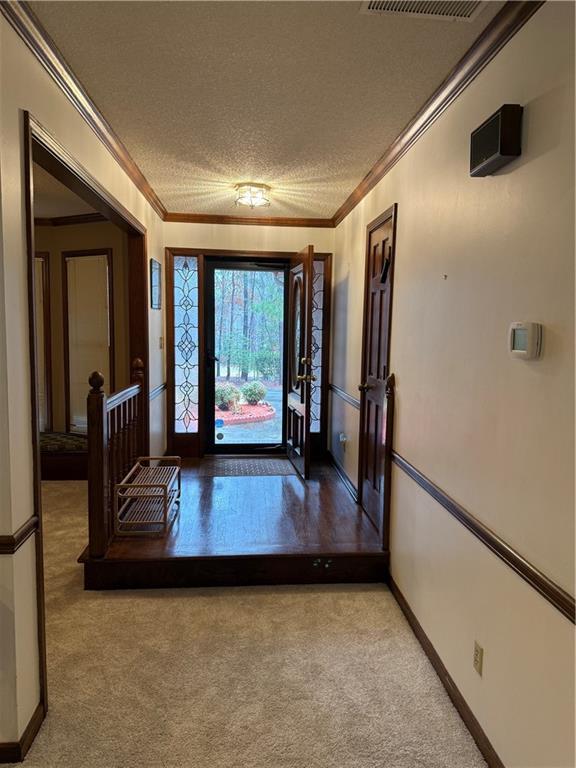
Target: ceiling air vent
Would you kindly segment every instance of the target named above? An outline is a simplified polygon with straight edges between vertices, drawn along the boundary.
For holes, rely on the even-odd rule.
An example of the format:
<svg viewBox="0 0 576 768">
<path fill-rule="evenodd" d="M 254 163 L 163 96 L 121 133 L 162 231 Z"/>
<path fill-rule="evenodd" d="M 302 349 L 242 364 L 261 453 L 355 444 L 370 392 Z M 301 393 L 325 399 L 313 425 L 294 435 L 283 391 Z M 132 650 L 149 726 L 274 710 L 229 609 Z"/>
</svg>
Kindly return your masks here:
<svg viewBox="0 0 576 768">
<path fill-rule="evenodd" d="M 451 21 L 455 20 L 462 21 L 472 21 L 478 14 L 485 3 L 481 0 L 446 0 L 442 1 L 426 0 L 365 0 L 361 5 L 361 13 L 368 14 L 407 16 L 413 16 Z"/>
</svg>

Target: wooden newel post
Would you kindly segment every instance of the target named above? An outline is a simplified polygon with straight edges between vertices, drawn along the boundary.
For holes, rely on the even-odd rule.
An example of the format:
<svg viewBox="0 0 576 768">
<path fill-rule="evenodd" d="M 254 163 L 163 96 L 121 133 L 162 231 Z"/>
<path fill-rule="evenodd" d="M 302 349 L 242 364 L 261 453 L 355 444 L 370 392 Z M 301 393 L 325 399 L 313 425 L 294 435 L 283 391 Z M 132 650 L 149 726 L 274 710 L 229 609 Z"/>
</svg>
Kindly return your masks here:
<svg viewBox="0 0 576 768">
<path fill-rule="evenodd" d="M 141 388 L 138 404 L 137 429 L 138 449 L 138 455 L 147 455 L 148 451 L 145 445 L 145 428 L 147 415 L 145 411 L 147 404 L 144 398 L 145 370 L 144 361 L 140 358 L 136 358 L 132 361 L 131 370 L 131 379 L 133 384 L 139 384 Z"/>
<path fill-rule="evenodd" d="M 131 370 L 131 377 L 132 383 L 137 383 L 144 384 L 144 363 L 141 358 L 136 358 L 132 361 Z"/>
<path fill-rule="evenodd" d="M 103 390 L 104 378 L 102 374 L 96 371 L 89 376 L 90 389 L 87 400 L 88 446 L 88 500 L 89 532 L 89 554 L 91 558 L 101 558 L 105 555 L 110 538 L 109 517 L 108 452 L 108 434 L 107 397 Z"/>
</svg>

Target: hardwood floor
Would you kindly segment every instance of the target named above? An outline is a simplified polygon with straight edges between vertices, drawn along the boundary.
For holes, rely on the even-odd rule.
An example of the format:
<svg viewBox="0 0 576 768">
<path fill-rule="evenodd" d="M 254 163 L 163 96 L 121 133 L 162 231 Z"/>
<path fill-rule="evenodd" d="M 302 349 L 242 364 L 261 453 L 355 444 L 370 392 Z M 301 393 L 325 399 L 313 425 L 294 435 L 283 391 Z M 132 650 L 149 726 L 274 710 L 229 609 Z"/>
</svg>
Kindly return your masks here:
<svg viewBox="0 0 576 768">
<path fill-rule="evenodd" d="M 91 560 L 84 556 L 86 588 L 103 588 L 224 584 L 311 583 L 331 581 L 384 581 L 387 559 L 374 526 L 353 500 L 333 468 L 323 464 L 314 468 L 311 479 L 305 484 L 296 476 L 240 476 L 214 477 L 198 476 L 195 467 L 183 467 L 181 510 L 169 534 L 164 538 L 119 538 L 112 542 L 103 560 Z"/>
</svg>

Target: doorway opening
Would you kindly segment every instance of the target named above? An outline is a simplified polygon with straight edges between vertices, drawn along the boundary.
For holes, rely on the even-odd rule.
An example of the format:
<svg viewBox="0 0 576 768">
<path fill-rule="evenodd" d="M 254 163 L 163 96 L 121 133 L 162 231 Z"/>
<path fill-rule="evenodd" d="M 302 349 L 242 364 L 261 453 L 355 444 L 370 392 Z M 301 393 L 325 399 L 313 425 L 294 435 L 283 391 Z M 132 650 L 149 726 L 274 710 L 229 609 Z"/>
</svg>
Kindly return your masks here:
<svg viewBox="0 0 576 768">
<path fill-rule="evenodd" d="M 23 112 L 25 200 L 26 210 L 30 370 L 31 433 L 33 464 L 33 495 L 36 526 L 36 573 L 39 652 L 40 704 L 43 717 L 47 709 L 47 691 L 42 494 L 41 479 L 67 480 L 86 477 L 90 464 L 85 435 L 81 434 L 87 422 L 84 407 L 89 387 L 87 378 L 94 364 L 84 359 L 94 331 L 103 363 L 108 365 L 108 388 L 119 388 L 135 359 L 144 373 L 139 389 L 143 400 L 148 398 L 148 327 L 146 265 L 146 231 L 142 224 L 100 185 L 28 112 Z M 143 445 L 148 441 L 148 409 L 142 409 L 140 421 Z M 112 293 L 112 267 L 116 270 L 115 287 L 126 287 L 122 294 Z M 80 391 L 81 375 L 85 376 L 83 403 Z M 95 277 L 98 290 L 88 290 Z M 86 274 L 87 264 L 93 267 L 91 275 Z M 110 354 L 113 345 L 118 359 Z"/>
<path fill-rule="evenodd" d="M 286 335 L 286 265 L 208 261 L 206 272 L 206 330 L 207 352 L 206 414 L 207 436 L 206 453 L 278 452 L 285 447 L 285 406 L 286 392 L 285 357 Z"/>
<path fill-rule="evenodd" d="M 330 339 L 330 300 L 331 254 L 314 252 L 312 245 L 299 252 L 232 251 L 179 248 L 166 248 L 166 319 L 168 452 L 186 458 L 201 458 L 206 454 L 243 455 L 287 454 L 301 476 L 308 476 L 310 460 L 327 458 L 328 374 Z"/>
</svg>

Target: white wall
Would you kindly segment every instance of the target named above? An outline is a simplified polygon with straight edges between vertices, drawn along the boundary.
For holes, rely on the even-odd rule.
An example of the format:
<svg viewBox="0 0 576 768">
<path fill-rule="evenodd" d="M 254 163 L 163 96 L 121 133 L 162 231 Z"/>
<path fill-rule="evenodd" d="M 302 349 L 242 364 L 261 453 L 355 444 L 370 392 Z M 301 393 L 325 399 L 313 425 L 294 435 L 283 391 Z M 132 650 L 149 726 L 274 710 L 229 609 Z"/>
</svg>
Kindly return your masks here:
<svg viewBox="0 0 576 768">
<path fill-rule="evenodd" d="M 30 387 L 27 292 L 22 110 L 28 110 L 148 229 L 148 255 L 163 261 L 162 223 L 140 193 L 3 18 L 0 16 L 0 185 L 2 261 L 0 267 L 0 534 L 11 534 L 33 514 L 32 452 L 30 400 L 28 394 Z M 2 556 L 0 575 L 1 656 L 0 669 L 0 742 L 15 741 L 20 737 L 39 700 L 35 591 L 34 540 L 32 536 L 13 556 Z M 164 380 L 163 357 L 157 346 L 161 318 L 150 317 L 150 375 L 152 387 Z M 163 440 L 160 433 L 154 438 L 157 444 Z"/>
<path fill-rule="evenodd" d="M 398 410 L 393 448 L 567 591 L 574 589 L 574 9 L 571 2 L 545 4 L 447 111 L 336 230 L 332 382 L 356 396 L 359 381 L 363 271 L 366 224 L 397 201 L 398 219 L 390 370 L 396 374 Z M 393 467 L 391 569 L 394 578 L 507 766 L 553 768 L 573 766 L 573 626 L 400 471 Z M 471 179 L 468 168 L 470 132 L 504 102 L 524 105 L 523 156 L 492 177 Z M 507 353 L 507 328 L 513 320 L 535 320 L 546 326 L 543 359 L 529 363 L 511 359 Z M 337 433 L 358 431 L 358 411 L 332 397 L 332 443 L 337 451 Z M 485 673 L 482 680 L 471 670 L 474 638 L 485 647 Z M 351 443 L 342 459 L 352 479 L 356 480 L 357 446 Z"/>
<path fill-rule="evenodd" d="M 188 224 L 184 223 L 164 222 L 164 240 L 167 247 L 182 247 L 233 250 L 249 250 L 298 252 L 311 243 L 316 251 L 332 253 L 334 246 L 334 229 L 233 225 Z"/>
</svg>

